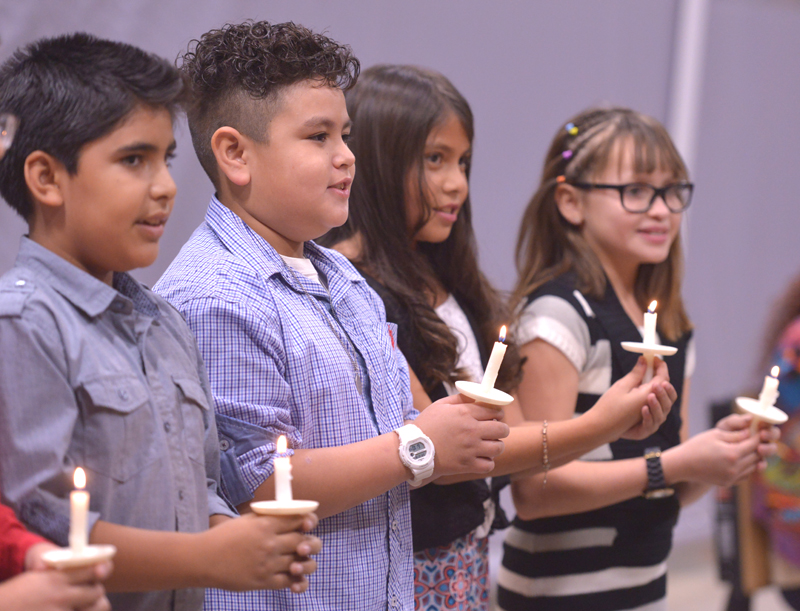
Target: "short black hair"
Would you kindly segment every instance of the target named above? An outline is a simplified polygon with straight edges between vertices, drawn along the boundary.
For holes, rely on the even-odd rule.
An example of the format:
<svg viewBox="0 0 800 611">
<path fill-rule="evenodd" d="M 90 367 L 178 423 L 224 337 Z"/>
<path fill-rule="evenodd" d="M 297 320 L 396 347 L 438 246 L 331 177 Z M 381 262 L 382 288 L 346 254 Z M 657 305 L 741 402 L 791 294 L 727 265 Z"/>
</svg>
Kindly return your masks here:
<svg viewBox="0 0 800 611">
<path fill-rule="evenodd" d="M 347 90 L 356 83 L 361 65 L 350 48 L 294 23 L 271 24 L 265 21 L 247 21 L 240 24 L 227 24 L 221 28 L 209 31 L 198 40 L 191 41 L 188 50 L 178 58 L 188 89 L 185 107 L 194 147 L 200 162 L 215 187 L 219 188 L 217 165 L 210 144 L 214 132 L 221 127 L 230 126 L 258 142 L 264 142 L 267 134 L 266 125 L 272 117 L 279 92 L 287 86 L 306 80 L 319 80 L 322 84 Z"/>
<path fill-rule="evenodd" d="M 100 39 L 84 32 L 42 39 L 16 51 L 0 68 L 0 112 L 14 113 L 20 122 L 12 145 L 0 162 L 0 194 L 25 220 L 30 220 L 34 208 L 24 177 L 24 161 L 34 151 L 41 150 L 59 160 L 72 175 L 77 171 L 79 154 L 83 146 L 108 134 L 138 106 L 165 107 L 173 116 L 179 105 L 183 85 L 180 73 L 169 61 L 128 44 Z"/>
</svg>

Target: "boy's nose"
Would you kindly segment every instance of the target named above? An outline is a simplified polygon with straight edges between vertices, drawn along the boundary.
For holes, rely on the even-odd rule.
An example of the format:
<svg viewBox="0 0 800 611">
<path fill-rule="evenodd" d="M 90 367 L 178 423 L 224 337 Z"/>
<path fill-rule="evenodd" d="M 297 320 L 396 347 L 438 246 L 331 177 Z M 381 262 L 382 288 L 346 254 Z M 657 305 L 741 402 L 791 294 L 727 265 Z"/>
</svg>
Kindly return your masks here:
<svg viewBox="0 0 800 611">
<path fill-rule="evenodd" d="M 342 141 L 339 146 L 334 157 L 334 163 L 335 167 L 348 167 L 354 165 L 355 161 L 355 156 L 349 147 L 346 142 Z"/>
<path fill-rule="evenodd" d="M 152 197 L 155 199 L 174 199 L 177 192 L 177 187 L 170 173 L 168 166 L 164 165 L 156 177 L 151 188 Z"/>
</svg>

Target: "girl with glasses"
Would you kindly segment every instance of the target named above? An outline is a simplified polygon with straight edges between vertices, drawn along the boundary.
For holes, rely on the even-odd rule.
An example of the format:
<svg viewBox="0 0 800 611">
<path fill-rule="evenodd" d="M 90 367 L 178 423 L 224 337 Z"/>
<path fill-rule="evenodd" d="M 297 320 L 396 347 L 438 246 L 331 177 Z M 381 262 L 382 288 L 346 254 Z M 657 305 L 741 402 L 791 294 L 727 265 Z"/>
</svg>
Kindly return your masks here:
<svg viewBox="0 0 800 611">
<path fill-rule="evenodd" d="M 681 409 L 673 409 L 657 431 L 645 439 L 619 439 L 561 468 L 515 480 L 512 488 L 518 515 L 506 538 L 497 602 L 502 610 L 541 609 L 609 611 L 619 609 L 666 610 L 666 560 L 680 506 L 699 498 L 712 484 L 729 485 L 753 472 L 774 447 L 772 429 L 749 437 L 749 416 L 729 416 L 718 427 L 687 440 L 689 381 L 695 365 L 692 326 L 681 297 L 682 259 L 680 233 L 682 214 L 691 201 L 692 188 L 684 163 L 663 126 L 654 119 L 628 109 L 612 108 L 581 112 L 558 131 L 547 154 L 539 187 L 524 213 L 517 246 L 518 281 L 512 299 L 518 310 L 517 337 L 525 363 L 517 398 L 527 420 L 562 421 L 584 412 L 636 362 L 636 355 L 622 350 L 620 341 L 642 342 L 643 311 L 656 299 L 658 343 L 678 347 L 676 355 L 665 358 Z"/>
</svg>

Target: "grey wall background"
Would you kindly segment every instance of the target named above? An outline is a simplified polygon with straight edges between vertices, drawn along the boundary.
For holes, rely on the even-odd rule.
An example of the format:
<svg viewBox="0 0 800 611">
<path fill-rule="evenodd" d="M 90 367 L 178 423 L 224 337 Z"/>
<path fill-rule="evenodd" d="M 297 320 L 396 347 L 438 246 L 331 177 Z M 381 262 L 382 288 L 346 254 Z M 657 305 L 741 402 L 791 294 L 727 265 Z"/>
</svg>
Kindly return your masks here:
<svg viewBox="0 0 800 611">
<path fill-rule="evenodd" d="M 677 0 L 595 0 L 527 1 L 431 0 L 326 2 L 322 0 L 230 0 L 226 2 L 197 0 L 29 0 L 22 2 L 3 1 L 0 10 L 0 61 L 8 57 L 16 47 L 44 36 L 82 30 L 132 43 L 171 58 L 206 30 L 246 18 L 299 22 L 352 46 L 365 67 L 380 62 L 421 64 L 444 72 L 471 102 L 477 125 L 472 184 L 476 226 L 483 268 L 499 288 L 510 289 L 515 275 L 512 256 L 519 218 L 536 182 L 545 150 L 556 128 L 571 115 L 589 105 L 607 103 L 630 106 L 668 122 L 672 61 L 676 40 Z M 698 333 L 698 367 L 692 384 L 691 427 L 694 433 L 706 427 L 706 405 L 713 399 L 731 396 L 758 379 L 753 370 L 770 305 L 800 267 L 798 186 L 800 113 L 800 3 L 796 0 L 712 0 L 693 178 L 697 185 L 695 200 L 688 214 L 686 298 Z M 180 192 L 156 264 L 136 276 L 152 284 L 201 220 L 212 189 L 195 158 L 185 126 L 177 127 L 178 157 L 172 168 Z M 6 206 L 0 209 L 0 271 L 11 266 L 24 225 Z M 682 514 L 678 539 L 709 534 L 711 504 L 706 500 Z"/>
</svg>

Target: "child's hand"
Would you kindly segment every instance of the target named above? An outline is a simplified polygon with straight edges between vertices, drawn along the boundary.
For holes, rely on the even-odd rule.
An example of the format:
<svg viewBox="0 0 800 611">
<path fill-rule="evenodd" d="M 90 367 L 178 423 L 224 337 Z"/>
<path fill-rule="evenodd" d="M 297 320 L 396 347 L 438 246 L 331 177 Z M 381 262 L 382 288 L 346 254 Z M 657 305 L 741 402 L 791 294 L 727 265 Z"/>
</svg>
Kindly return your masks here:
<svg viewBox="0 0 800 611">
<path fill-rule="evenodd" d="M 37 570 L 29 571 L 0 584 L 0 599 L 3 611 L 71 611 L 78 609 L 85 611 L 107 611 L 111 609 L 103 587 L 97 582 L 108 577 L 111 572 L 111 564 L 106 562 L 95 566 L 67 571 L 53 570 Z"/>
<path fill-rule="evenodd" d="M 663 424 L 677 398 L 677 393 L 669 381 L 669 376 L 666 364 L 661 359 L 656 359 L 654 364 L 655 372 L 654 378 L 646 384 L 641 384 L 646 368 L 645 359 L 641 356 L 633 369 L 609 388 L 590 411 L 600 415 L 605 426 L 612 426 L 615 432 L 615 438 L 620 437 L 631 439 L 644 439 L 650 436 Z"/>
<path fill-rule="evenodd" d="M 494 458 L 503 451 L 503 442 L 499 440 L 509 435 L 509 426 L 497 420 L 503 417 L 503 411 L 475 403 L 461 395 L 454 395 L 435 402 L 425 409 L 414 422 L 433 442 L 435 449 L 435 464 L 434 477 L 466 473 L 482 474 L 491 472 L 494 468 Z"/>
<path fill-rule="evenodd" d="M 670 449 L 662 454 L 662 460 L 665 476 L 669 482 L 690 481 L 701 482 L 709 485 L 726 486 L 734 485 L 754 472 L 762 459 L 758 449 L 762 443 L 761 436 L 751 436 L 749 432 L 749 417 L 735 415 L 727 418 L 717 427 L 696 435 L 680 445 Z"/>
<path fill-rule="evenodd" d="M 766 467 L 766 459 L 771 456 L 777 453 L 777 442 L 780 438 L 780 429 L 777 427 L 764 422 L 759 422 L 758 429 L 759 443 L 757 450 L 760 460 L 757 468 L 762 469 Z M 717 428 L 727 431 L 731 431 L 750 430 L 752 422 L 753 416 L 749 414 L 732 414 L 720 420 L 717 424 Z"/>
<path fill-rule="evenodd" d="M 201 534 L 203 538 L 204 554 L 209 560 L 209 583 L 216 587 L 232 590 L 280 589 L 289 588 L 296 593 L 304 592 L 308 586 L 307 576 L 316 570 L 316 561 L 309 557 L 320 552 L 322 544 L 319 538 L 300 532 L 313 529 L 317 522 L 315 515 L 277 517 L 248 514 L 238 518 L 228 520 Z"/>
</svg>

